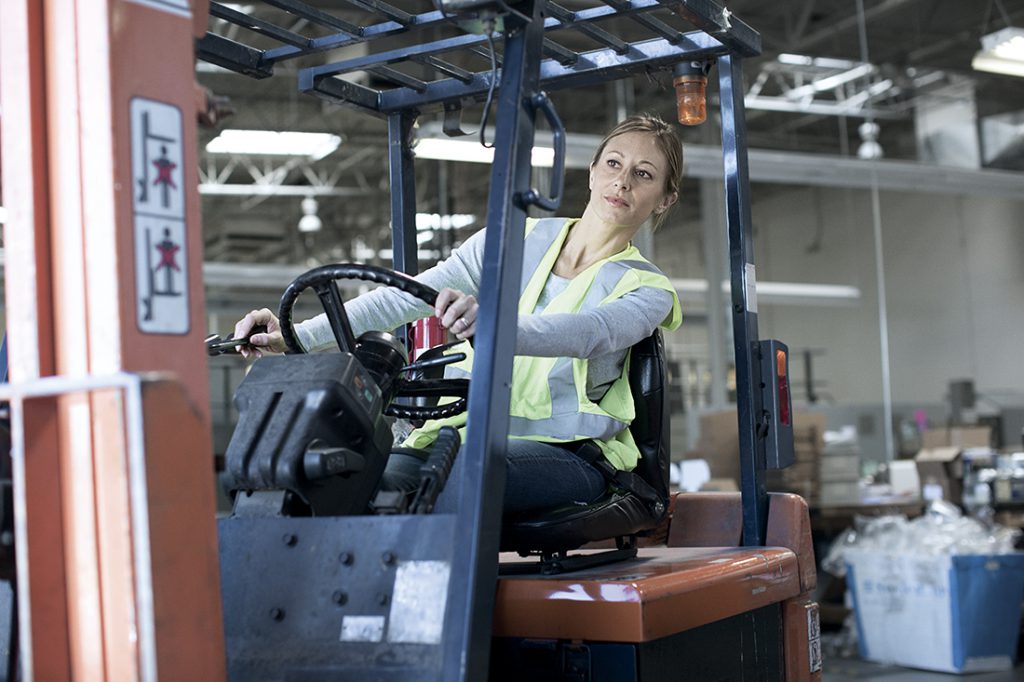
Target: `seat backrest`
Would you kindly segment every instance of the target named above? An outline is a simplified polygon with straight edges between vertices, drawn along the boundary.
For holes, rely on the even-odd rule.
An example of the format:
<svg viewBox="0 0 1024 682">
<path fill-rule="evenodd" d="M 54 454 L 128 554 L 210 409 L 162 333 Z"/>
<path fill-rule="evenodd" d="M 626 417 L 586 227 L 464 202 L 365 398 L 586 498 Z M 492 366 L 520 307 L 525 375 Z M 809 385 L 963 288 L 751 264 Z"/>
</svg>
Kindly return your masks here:
<svg viewBox="0 0 1024 682">
<path fill-rule="evenodd" d="M 663 338 L 660 330 L 656 330 L 651 336 L 632 346 L 628 378 L 635 406 L 636 415 L 629 428 L 641 455 L 634 472 L 655 489 L 667 504 L 670 492 L 670 436 L 670 425 L 666 392 L 667 386 L 667 373 Z"/>
<path fill-rule="evenodd" d="M 503 551 L 554 553 L 574 549 L 587 543 L 629 536 L 652 530 L 662 521 L 668 509 L 669 493 L 669 447 L 667 403 L 665 393 L 667 378 L 661 333 L 657 332 L 632 347 L 628 375 L 636 413 L 630 429 L 641 455 L 633 474 L 649 485 L 661 499 L 662 504 L 656 505 L 634 493 L 614 486 L 604 497 L 586 506 L 567 505 L 524 517 L 505 519 L 502 530 L 501 547 Z"/>
</svg>

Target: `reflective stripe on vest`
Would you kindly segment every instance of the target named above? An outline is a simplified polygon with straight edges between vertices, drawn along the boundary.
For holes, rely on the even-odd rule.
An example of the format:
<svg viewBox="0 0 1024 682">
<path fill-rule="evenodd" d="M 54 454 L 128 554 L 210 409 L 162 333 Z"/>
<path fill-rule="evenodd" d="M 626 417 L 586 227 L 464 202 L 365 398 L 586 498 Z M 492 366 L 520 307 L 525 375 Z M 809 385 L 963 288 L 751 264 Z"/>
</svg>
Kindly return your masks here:
<svg viewBox="0 0 1024 682">
<path fill-rule="evenodd" d="M 632 469 L 639 455 L 627 428 L 635 415 L 631 392 L 628 385 L 628 354 L 621 374 L 598 403 L 591 401 L 586 393 L 588 359 L 518 356 L 514 359 L 509 430 L 510 436 L 552 442 L 594 439 L 614 466 L 621 469 Z M 672 313 L 661 325 L 669 330 L 678 327 L 682 315 L 675 292 L 665 275 L 642 257 L 637 249 L 631 245 L 621 252 L 592 265 L 572 279 L 566 289 L 551 300 L 541 314 L 573 313 L 597 308 L 601 305 L 643 287 L 652 287 L 672 292 L 674 300 Z M 525 242 L 519 314 L 533 313 L 570 228 L 577 221 L 560 218 L 547 218 L 528 222 Z M 440 427 L 447 424 L 462 426 L 466 421 L 466 414 L 447 419 L 429 422 L 411 435 L 405 445 L 424 448 L 431 443 Z M 467 342 L 448 352 L 467 352 L 467 360 L 446 367 L 446 376 L 467 376 L 472 360 L 472 352 Z"/>
</svg>

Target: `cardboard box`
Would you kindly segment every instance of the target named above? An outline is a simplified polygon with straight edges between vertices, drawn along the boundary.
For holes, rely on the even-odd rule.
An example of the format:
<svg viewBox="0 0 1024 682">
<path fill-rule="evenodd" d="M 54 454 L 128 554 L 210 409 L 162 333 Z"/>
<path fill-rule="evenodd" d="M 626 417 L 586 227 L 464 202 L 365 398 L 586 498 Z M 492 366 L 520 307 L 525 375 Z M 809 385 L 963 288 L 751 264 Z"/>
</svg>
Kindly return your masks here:
<svg viewBox="0 0 1024 682">
<path fill-rule="evenodd" d="M 972 426 L 968 427 L 956 427 L 929 429 L 922 433 L 922 450 L 943 447 L 956 447 L 962 449 L 973 447 L 989 447 L 991 440 L 991 428 L 987 426 Z"/>
<path fill-rule="evenodd" d="M 819 478 L 818 462 L 798 462 L 786 468 L 774 472 L 780 474 L 781 478 L 787 481 L 798 482 L 817 482 Z"/>
<path fill-rule="evenodd" d="M 851 481 L 821 481 L 818 486 L 818 503 L 821 507 L 855 505 L 861 502 L 860 485 L 858 480 Z"/>
<path fill-rule="evenodd" d="M 853 452 L 849 453 L 824 453 L 819 460 L 819 475 L 821 481 L 843 481 L 856 480 L 860 478 L 861 459 L 859 453 Z"/>
<path fill-rule="evenodd" d="M 896 460 L 889 463 L 889 470 L 890 484 L 894 495 L 919 498 L 921 493 L 919 476 L 916 462 L 909 460 Z"/>
<path fill-rule="evenodd" d="M 738 428 L 736 410 L 724 410 L 701 414 L 699 420 L 699 436 L 694 452 L 686 454 L 688 458 L 694 456 L 702 458 L 708 462 L 713 479 L 731 479 L 738 482 L 740 477 Z"/>
<path fill-rule="evenodd" d="M 847 573 L 846 580 L 855 610 L 860 654 L 866 660 L 946 672 L 972 672 L 1010 670 L 1014 667 L 1021 617 L 1020 603 L 1024 595 L 1024 554 L 989 555 L 926 556 L 851 549 L 846 552 Z"/>
<path fill-rule="evenodd" d="M 960 505 L 963 495 L 963 488 L 962 479 L 963 475 L 962 448 L 950 446 L 921 449 L 914 458 L 917 467 L 919 480 L 927 499 L 930 486 L 941 486 L 943 499 Z"/>
<path fill-rule="evenodd" d="M 807 445 L 819 450 L 824 446 L 824 435 L 827 419 L 824 414 L 806 411 L 796 411 L 794 415 L 793 426 L 795 449 L 799 449 L 802 445 Z"/>
<path fill-rule="evenodd" d="M 738 482 L 740 478 L 738 424 L 737 414 L 734 409 L 702 413 L 699 419 L 699 437 L 694 450 L 686 454 L 686 458 L 702 458 L 708 462 L 712 478 L 727 478 Z M 815 461 L 823 445 L 823 439 L 826 417 L 821 414 L 797 410 L 794 414 L 794 423 L 795 449 L 798 454 L 797 461 L 804 462 Z"/>
</svg>

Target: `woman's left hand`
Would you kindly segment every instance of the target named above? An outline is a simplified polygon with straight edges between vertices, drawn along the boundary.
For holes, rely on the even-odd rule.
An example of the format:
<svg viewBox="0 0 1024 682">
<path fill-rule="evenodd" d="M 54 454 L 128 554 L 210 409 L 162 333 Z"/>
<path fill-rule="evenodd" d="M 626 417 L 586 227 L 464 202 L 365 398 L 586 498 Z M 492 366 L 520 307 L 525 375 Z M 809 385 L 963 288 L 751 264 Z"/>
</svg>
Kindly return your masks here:
<svg viewBox="0 0 1024 682">
<path fill-rule="evenodd" d="M 463 340 L 470 338 L 475 334 L 479 306 L 475 297 L 449 288 L 445 288 L 440 291 L 435 304 L 435 314 L 441 322 L 442 326 L 451 331 L 458 339 Z"/>
</svg>

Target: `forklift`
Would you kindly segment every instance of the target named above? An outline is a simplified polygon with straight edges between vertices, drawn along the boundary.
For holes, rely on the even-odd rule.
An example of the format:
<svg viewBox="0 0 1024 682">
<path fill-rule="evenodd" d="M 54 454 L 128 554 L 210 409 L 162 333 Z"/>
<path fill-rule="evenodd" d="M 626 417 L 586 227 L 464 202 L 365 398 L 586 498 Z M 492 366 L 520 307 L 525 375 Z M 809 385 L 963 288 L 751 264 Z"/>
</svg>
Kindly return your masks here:
<svg viewBox="0 0 1024 682">
<path fill-rule="evenodd" d="M 414 14 L 379 0 L 349 0 L 372 18 L 359 26 L 296 0 L 266 0 L 268 4 L 327 35 L 308 37 L 224 5 L 183 0 L 112 0 L 84 4 L 69 17 L 46 3 L 4 2 L 0 18 L 15 36 L 0 51 L 5 171 L 19 164 L 26 174 L 4 173 L 11 380 L 0 394 L 10 404 L 21 667 L 25 679 L 440 680 L 652 680 L 821 679 L 814 559 L 806 504 L 798 496 L 765 493 L 764 471 L 792 463 L 792 417 L 786 345 L 758 337 L 743 105 L 742 59 L 760 53 L 759 34 L 712 0 L 611 0 L 574 12 L 546 0 L 439 0 Z M 639 416 L 632 426 L 644 456 L 636 473 L 646 486 L 612 485 L 606 497 L 589 507 L 503 521 L 500 506 L 524 224 L 529 207 L 557 210 L 565 164 L 565 130 L 546 92 L 666 69 L 685 81 L 716 68 L 719 77 L 742 477 L 740 494 L 669 494 L 664 352 L 658 334 L 631 350 L 631 384 Z M 226 457 L 225 481 L 234 494 L 234 510 L 214 527 L 202 351 L 201 244 L 196 191 L 151 191 L 162 177 L 175 189 L 195 187 L 195 115 L 209 115 L 210 101 L 191 81 L 191 37 L 199 58 L 254 78 L 271 77 L 277 62 L 312 59 L 347 44 L 384 42 L 389 48 L 339 62 L 299 68 L 301 92 L 386 119 L 388 124 L 394 270 L 342 263 L 300 275 L 283 293 L 279 314 L 291 354 L 257 361 L 236 395 L 241 416 Z M 497 114 L 474 368 L 469 383 L 413 378 L 433 361 L 410 362 L 402 334 L 376 333 L 353 339 L 336 280 L 351 277 L 402 288 L 430 303 L 437 294 L 416 281 L 413 125 L 422 113 L 443 109 L 448 130 L 458 129 L 462 105 L 491 93 Z M 385 417 L 432 418 L 455 408 L 469 410 L 465 443 L 454 433 L 440 439 L 424 462 L 422 489 L 410 508 L 390 508 L 372 495 L 393 441 Z M 307 288 L 320 296 L 340 352 L 304 355 L 291 332 L 294 300 Z M 154 286 L 150 247 L 159 236 L 180 243 L 183 264 L 176 298 Z M 550 189 L 530 187 L 530 157 L 538 113 L 554 134 L 555 158 Z M 455 512 L 436 513 L 432 503 L 454 468 L 461 479 Z M 547 36 L 556 31 L 578 31 L 600 46 L 589 52 L 570 51 Z M 208 15 L 238 26 L 258 47 L 207 30 Z M 464 66 L 498 39 L 492 68 L 474 72 Z M 353 71 L 368 71 L 388 86 L 377 89 L 338 78 Z M 98 47 L 110 70 L 82 67 Z M 420 397 L 453 395 L 455 403 L 423 407 Z M 77 324 L 82 328 L 83 354 L 67 337 Z M 81 133 L 105 119 L 107 135 Z M 628 23 L 629 40 L 607 29 Z M 436 38 L 449 25 L 460 29 L 454 37 Z"/>
</svg>

